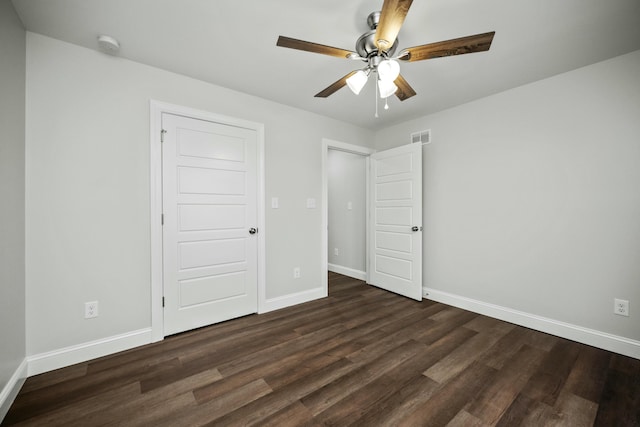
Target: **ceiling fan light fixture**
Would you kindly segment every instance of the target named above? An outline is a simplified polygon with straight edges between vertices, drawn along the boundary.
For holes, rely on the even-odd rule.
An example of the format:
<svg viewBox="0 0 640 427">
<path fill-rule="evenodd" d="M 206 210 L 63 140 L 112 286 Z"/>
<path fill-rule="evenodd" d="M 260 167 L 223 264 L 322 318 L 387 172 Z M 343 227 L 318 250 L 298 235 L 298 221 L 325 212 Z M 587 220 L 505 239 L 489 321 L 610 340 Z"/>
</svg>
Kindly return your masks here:
<svg viewBox="0 0 640 427">
<path fill-rule="evenodd" d="M 368 78 L 368 73 L 362 70 L 359 70 L 354 74 L 347 79 L 346 78 L 346 82 L 348 86 L 354 94 L 358 95 L 367 82 Z"/>
<path fill-rule="evenodd" d="M 386 59 L 381 61 L 377 67 L 377 69 L 380 79 L 387 82 L 392 82 L 396 80 L 400 73 L 400 66 L 397 60 L 391 59 Z"/>
<path fill-rule="evenodd" d="M 381 98 L 387 98 L 395 93 L 398 89 L 398 88 L 393 81 L 388 81 L 380 79 L 378 79 L 378 83 L 379 93 Z"/>
</svg>

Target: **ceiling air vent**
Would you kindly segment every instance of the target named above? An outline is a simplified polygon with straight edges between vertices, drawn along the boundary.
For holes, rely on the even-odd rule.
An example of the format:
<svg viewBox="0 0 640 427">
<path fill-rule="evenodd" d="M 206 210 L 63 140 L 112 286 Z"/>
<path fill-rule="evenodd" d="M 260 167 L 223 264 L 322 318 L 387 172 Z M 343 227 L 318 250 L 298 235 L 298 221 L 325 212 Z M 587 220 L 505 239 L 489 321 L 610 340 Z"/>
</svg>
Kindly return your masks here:
<svg viewBox="0 0 640 427">
<path fill-rule="evenodd" d="M 420 132 L 415 132 L 411 134 L 411 143 L 419 143 L 426 144 L 431 143 L 431 131 L 429 128 L 428 130 L 418 131 Z"/>
</svg>

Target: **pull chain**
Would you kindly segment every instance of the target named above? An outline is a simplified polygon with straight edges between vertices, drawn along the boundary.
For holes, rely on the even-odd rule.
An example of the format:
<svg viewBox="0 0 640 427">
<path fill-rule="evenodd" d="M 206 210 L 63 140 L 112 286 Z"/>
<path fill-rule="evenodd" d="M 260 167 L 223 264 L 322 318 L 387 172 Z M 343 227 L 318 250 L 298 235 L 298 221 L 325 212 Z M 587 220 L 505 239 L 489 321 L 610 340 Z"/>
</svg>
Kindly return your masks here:
<svg viewBox="0 0 640 427">
<path fill-rule="evenodd" d="M 377 82 L 376 80 L 375 89 L 375 118 L 377 118 L 379 117 L 378 112 L 378 101 L 377 103 L 378 95 L 378 87 Z"/>
</svg>

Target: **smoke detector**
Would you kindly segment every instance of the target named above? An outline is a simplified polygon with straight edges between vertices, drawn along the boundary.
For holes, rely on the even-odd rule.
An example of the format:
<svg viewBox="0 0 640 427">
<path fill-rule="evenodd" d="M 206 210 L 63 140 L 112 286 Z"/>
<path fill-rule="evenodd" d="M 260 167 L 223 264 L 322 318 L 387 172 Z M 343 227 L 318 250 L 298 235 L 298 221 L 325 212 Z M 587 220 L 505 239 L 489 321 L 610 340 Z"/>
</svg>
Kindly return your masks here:
<svg viewBox="0 0 640 427">
<path fill-rule="evenodd" d="M 106 35 L 99 35 L 98 38 L 98 46 L 101 51 L 108 54 L 113 55 L 117 54 L 119 52 L 120 46 L 119 42 L 114 38 L 110 36 Z"/>
</svg>

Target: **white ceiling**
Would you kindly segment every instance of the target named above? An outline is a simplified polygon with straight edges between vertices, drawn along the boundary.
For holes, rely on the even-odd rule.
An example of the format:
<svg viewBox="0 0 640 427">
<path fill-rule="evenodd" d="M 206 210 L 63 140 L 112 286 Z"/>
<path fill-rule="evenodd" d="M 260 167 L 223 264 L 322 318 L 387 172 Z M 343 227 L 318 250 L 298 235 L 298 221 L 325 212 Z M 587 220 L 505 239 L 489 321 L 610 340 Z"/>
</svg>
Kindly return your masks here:
<svg viewBox="0 0 640 427">
<path fill-rule="evenodd" d="M 370 12 L 381 9 L 381 0 L 12 0 L 27 30 L 97 50 L 97 34 L 111 35 L 120 41 L 122 57 L 365 127 L 376 129 L 441 110 L 550 76 L 640 49 L 640 0 L 414 0 L 399 36 L 400 49 L 447 39 L 491 31 L 497 31 L 491 49 L 487 52 L 401 64 L 403 76 L 419 94 L 403 102 L 392 96 L 389 111 L 380 110 L 380 118 L 374 118 L 375 105 L 372 81 L 357 97 L 345 87 L 327 99 L 313 98 L 316 93 L 352 70 L 364 67 L 364 63 L 277 47 L 277 36 L 282 35 L 351 50 L 355 49 L 355 40 L 367 30 L 366 17 Z"/>
</svg>

